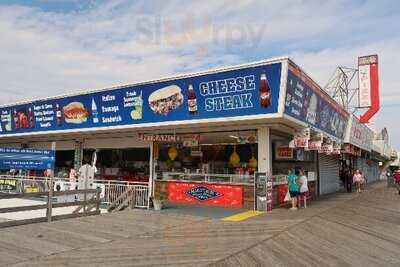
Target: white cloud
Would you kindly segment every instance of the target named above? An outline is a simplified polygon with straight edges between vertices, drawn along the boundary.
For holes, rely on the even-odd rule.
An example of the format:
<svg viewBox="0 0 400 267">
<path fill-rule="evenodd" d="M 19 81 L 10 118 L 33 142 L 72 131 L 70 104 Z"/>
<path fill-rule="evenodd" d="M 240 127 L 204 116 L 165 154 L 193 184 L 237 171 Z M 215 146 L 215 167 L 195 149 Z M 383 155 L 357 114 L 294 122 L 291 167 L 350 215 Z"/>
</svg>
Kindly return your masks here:
<svg viewBox="0 0 400 267">
<path fill-rule="evenodd" d="M 15 6 L 0 6 L 0 71 L 1 86 L 0 93 L 0 103 L 59 94 L 89 88 L 101 88 L 161 77 L 179 72 L 185 72 L 255 60 L 263 58 L 288 54 L 323 86 L 337 65 L 355 66 L 357 56 L 377 52 L 380 57 L 381 92 L 383 106 L 378 116 L 377 127 L 388 126 L 392 139 L 400 150 L 400 129 L 393 127 L 394 121 L 389 115 L 400 111 L 400 95 L 398 91 L 397 71 L 400 67 L 399 48 L 400 39 L 394 34 L 400 21 L 398 1 L 306 1 L 302 0 L 284 1 L 259 1 L 249 0 L 237 2 L 226 0 L 198 1 L 118 1 L 93 2 L 90 9 L 79 9 L 75 12 L 59 13 L 50 12 L 35 8 Z"/>
</svg>

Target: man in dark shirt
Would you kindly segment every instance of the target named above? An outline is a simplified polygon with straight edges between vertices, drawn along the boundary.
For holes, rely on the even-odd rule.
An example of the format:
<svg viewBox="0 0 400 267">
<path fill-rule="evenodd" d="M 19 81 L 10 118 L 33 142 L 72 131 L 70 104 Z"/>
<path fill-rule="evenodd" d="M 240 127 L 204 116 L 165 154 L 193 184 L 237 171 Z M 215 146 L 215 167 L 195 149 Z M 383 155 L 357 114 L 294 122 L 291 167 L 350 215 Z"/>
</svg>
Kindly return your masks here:
<svg viewBox="0 0 400 267">
<path fill-rule="evenodd" d="M 352 173 L 350 170 L 351 169 L 346 169 L 344 173 L 345 183 L 346 189 L 348 193 L 351 193 L 352 191 L 353 178 Z"/>
</svg>

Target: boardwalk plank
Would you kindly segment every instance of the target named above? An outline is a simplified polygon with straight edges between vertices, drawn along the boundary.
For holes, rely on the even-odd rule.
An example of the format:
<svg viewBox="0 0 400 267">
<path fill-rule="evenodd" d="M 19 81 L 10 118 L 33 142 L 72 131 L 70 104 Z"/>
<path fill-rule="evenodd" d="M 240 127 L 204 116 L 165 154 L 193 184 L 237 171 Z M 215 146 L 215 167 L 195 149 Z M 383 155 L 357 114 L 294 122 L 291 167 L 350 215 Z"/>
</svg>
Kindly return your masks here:
<svg viewBox="0 0 400 267">
<path fill-rule="evenodd" d="M 341 193 L 323 197 L 318 202 L 312 202 L 309 209 L 302 209 L 295 212 L 281 209 L 240 222 L 226 222 L 187 215 L 141 210 L 127 210 L 116 213 L 68 220 L 51 223 L 17 227 L 0 231 L 0 236 L 7 235 L 17 236 L 13 242 L 7 243 L 0 239 L 0 265 L 15 263 L 15 266 L 197 266 L 211 265 L 216 266 L 395 266 L 400 266 L 399 252 L 400 248 L 399 199 L 383 183 L 371 185 L 367 192 L 360 194 Z M 26 245 L 20 245 L 24 236 L 30 240 Z M 32 248 L 34 242 L 39 241 L 39 246 Z M 36 238 L 35 233 L 41 234 L 41 238 Z M 55 247 L 48 247 L 55 243 Z"/>
</svg>

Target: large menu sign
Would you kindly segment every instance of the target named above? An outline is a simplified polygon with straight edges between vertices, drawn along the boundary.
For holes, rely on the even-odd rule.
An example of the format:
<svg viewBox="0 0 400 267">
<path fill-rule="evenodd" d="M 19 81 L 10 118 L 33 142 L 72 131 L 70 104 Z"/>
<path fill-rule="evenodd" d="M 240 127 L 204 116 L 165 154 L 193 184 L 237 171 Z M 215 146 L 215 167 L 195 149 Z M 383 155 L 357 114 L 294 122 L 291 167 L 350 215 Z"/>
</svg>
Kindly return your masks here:
<svg viewBox="0 0 400 267">
<path fill-rule="evenodd" d="M 218 72 L 156 82 L 151 82 L 68 97 L 41 100 L 21 105 L 0 107 L 0 135 L 63 130 L 80 129 L 115 126 L 126 126 L 138 124 L 220 118 L 277 113 L 281 74 L 281 63 L 274 63 L 257 66 Z"/>
<path fill-rule="evenodd" d="M 313 81 L 303 72 L 299 68 L 289 63 L 285 109 L 285 113 L 288 115 L 304 122 L 311 126 L 316 128 L 341 140 L 344 138 L 349 115 L 342 108 Z"/>
</svg>

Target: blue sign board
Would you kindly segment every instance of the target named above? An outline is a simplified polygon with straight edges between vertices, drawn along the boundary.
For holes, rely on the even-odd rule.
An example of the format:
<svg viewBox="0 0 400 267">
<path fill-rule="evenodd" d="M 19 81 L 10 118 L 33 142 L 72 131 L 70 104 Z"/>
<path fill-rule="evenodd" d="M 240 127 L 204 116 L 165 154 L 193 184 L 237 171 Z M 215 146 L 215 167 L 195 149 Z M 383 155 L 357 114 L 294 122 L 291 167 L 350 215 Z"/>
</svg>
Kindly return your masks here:
<svg viewBox="0 0 400 267">
<path fill-rule="evenodd" d="M 164 122 L 219 118 L 276 113 L 278 109 L 281 73 L 281 63 L 275 63 L 258 66 L 218 72 L 189 77 L 135 85 L 62 98 L 37 101 L 31 103 L 0 108 L 0 135 L 9 134 L 92 128 Z"/>
<path fill-rule="evenodd" d="M 344 139 L 349 114 L 342 108 L 315 83 L 300 70 L 290 64 L 289 63 L 285 108 L 285 114 L 289 115 L 312 126 L 341 140 Z"/>
<path fill-rule="evenodd" d="M 53 169 L 55 160 L 55 151 L 51 150 L 24 149 L 5 148 L 0 148 L 0 169 L 7 170 L 14 169 L 37 170 Z"/>
</svg>

